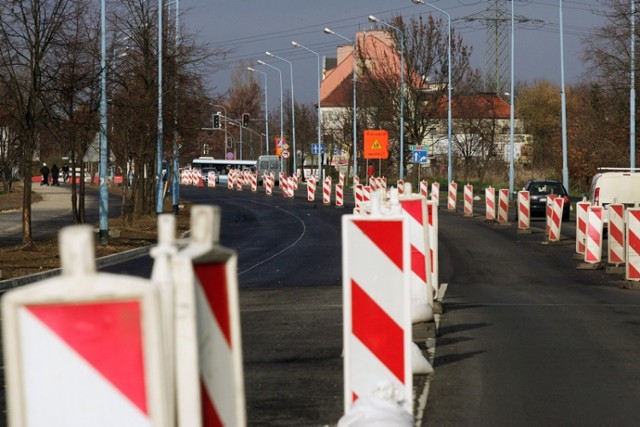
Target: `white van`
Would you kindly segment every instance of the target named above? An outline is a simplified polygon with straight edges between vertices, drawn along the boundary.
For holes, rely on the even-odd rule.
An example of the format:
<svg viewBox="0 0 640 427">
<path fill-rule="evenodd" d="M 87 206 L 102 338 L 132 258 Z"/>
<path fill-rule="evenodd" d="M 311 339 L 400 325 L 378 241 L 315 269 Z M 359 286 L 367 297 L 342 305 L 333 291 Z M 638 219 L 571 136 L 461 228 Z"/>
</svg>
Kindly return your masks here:
<svg viewBox="0 0 640 427">
<path fill-rule="evenodd" d="M 605 207 L 612 203 L 616 203 L 623 204 L 627 207 L 632 207 L 636 203 L 640 204 L 640 173 L 627 168 L 599 168 L 592 180 L 589 196 L 589 202 L 593 205 Z M 608 223 L 608 212 L 605 208 L 603 216 L 603 221 L 605 225 Z"/>
<path fill-rule="evenodd" d="M 279 179 L 279 174 L 281 170 L 281 160 L 278 156 L 274 155 L 262 155 L 258 157 L 256 166 L 257 176 L 259 184 L 262 184 L 262 179 L 265 172 L 269 173 L 273 172 L 275 177 L 276 183 Z"/>
</svg>

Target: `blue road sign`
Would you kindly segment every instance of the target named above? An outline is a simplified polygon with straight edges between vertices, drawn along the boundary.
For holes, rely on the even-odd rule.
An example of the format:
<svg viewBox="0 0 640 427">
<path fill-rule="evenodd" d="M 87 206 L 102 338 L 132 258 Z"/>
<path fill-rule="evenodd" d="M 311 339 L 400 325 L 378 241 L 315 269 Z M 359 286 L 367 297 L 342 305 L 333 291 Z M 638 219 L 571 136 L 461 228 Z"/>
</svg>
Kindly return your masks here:
<svg viewBox="0 0 640 427">
<path fill-rule="evenodd" d="M 311 146 L 311 153 L 316 155 L 319 154 L 318 149 L 318 143 L 312 143 Z M 325 153 L 326 151 L 326 147 L 324 143 L 321 143 L 320 146 L 320 153 Z"/>
<path fill-rule="evenodd" d="M 412 162 L 415 163 L 419 163 L 421 164 L 428 163 L 428 152 L 425 150 L 415 150 L 417 151 L 412 151 Z"/>
</svg>

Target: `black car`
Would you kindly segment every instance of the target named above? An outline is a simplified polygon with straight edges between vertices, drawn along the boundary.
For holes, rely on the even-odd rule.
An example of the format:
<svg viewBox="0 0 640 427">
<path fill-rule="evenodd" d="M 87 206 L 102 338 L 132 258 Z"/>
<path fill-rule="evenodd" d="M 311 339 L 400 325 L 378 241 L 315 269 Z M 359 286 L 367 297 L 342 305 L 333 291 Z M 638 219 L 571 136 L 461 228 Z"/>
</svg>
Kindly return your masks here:
<svg viewBox="0 0 640 427">
<path fill-rule="evenodd" d="M 556 195 L 561 197 L 565 200 L 563 209 L 562 220 L 565 221 L 569 219 L 570 211 L 570 205 L 568 193 L 561 182 L 552 180 L 531 180 L 526 183 L 524 187 L 524 191 L 529 191 L 530 195 L 530 217 L 542 217 L 546 216 L 547 197 L 551 195 Z M 517 210 L 516 208 L 516 218 L 517 216 Z"/>
</svg>

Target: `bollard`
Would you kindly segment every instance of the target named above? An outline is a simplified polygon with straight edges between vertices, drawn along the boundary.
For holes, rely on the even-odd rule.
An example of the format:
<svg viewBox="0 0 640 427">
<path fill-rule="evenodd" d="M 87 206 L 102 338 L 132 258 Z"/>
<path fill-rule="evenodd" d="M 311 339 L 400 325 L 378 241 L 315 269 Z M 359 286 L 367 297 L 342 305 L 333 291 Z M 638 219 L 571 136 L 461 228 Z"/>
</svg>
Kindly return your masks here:
<svg viewBox="0 0 640 427">
<path fill-rule="evenodd" d="M 332 181 L 330 176 L 326 177 L 323 183 L 323 204 L 328 206 L 331 202 L 331 181 Z"/>
<path fill-rule="evenodd" d="M 546 221 L 545 234 L 548 239 L 549 237 L 552 218 L 553 204 L 553 200 L 559 196 L 552 194 L 551 194 L 547 196 L 545 211 L 546 215 L 545 217 Z"/>
<path fill-rule="evenodd" d="M 561 235 L 562 215 L 564 204 L 564 198 L 560 197 L 556 197 L 551 204 L 551 211 L 549 232 L 548 239 L 551 242 L 559 242 L 561 239 Z"/>
<path fill-rule="evenodd" d="M 456 210 L 457 198 L 457 183 L 453 182 L 451 182 L 448 187 L 447 207 L 449 211 L 454 211 Z"/>
<path fill-rule="evenodd" d="M 501 224 L 508 224 L 508 213 L 509 193 L 508 189 L 500 189 L 498 192 L 498 211 L 497 222 Z"/>
<path fill-rule="evenodd" d="M 468 184 L 463 187 L 464 205 L 464 217 L 473 217 L 473 186 Z"/>
<path fill-rule="evenodd" d="M 216 186 L 216 176 L 215 172 L 211 171 L 207 173 L 207 186 L 210 188 L 215 188 Z"/>
<path fill-rule="evenodd" d="M 590 206 L 587 211 L 587 217 L 586 240 L 584 262 L 591 264 L 600 264 L 602 253 L 603 209 L 601 206 Z"/>
<path fill-rule="evenodd" d="M 518 230 L 521 231 L 530 231 L 530 192 L 523 190 L 518 192 L 518 204 L 517 208 Z"/>
<path fill-rule="evenodd" d="M 402 195 L 404 191 L 404 180 L 399 180 L 401 179 L 397 180 L 396 187 L 398 190 L 399 195 Z"/>
<path fill-rule="evenodd" d="M 438 205 L 439 207 L 440 188 L 440 184 L 437 182 L 433 182 L 431 186 L 431 199 L 435 201 L 437 207 Z"/>
<path fill-rule="evenodd" d="M 256 173 L 252 173 L 251 176 L 251 191 L 253 192 L 257 192 L 258 180 L 257 174 Z"/>
<path fill-rule="evenodd" d="M 486 211 L 485 216 L 487 221 L 495 221 L 496 219 L 495 193 L 495 189 L 490 186 L 485 189 L 485 199 Z"/>
<path fill-rule="evenodd" d="M 315 178 L 312 177 L 308 179 L 307 184 L 307 197 L 308 201 L 312 202 L 315 201 L 315 197 L 316 183 Z"/>
<path fill-rule="evenodd" d="M 364 186 L 360 184 L 356 184 L 354 188 L 354 192 L 355 208 L 357 210 L 361 208 L 364 200 L 363 189 Z"/>
<path fill-rule="evenodd" d="M 576 253 L 584 256 L 585 250 L 586 231 L 587 225 L 587 216 L 588 208 L 591 202 L 584 201 L 576 203 Z"/>
<path fill-rule="evenodd" d="M 625 262 L 625 205 L 614 203 L 607 206 L 609 219 L 608 230 L 608 262 L 617 266 Z"/>
<path fill-rule="evenodd" d="M 637 207 L 628 208 L 627 211 L 626 246 L 626 255 L 625 276 L 626 280 L 633 281 L 640 281 L 640 209 Z"/>
<path fill-rule="evenodd" d="M 336 201 L 335 206 L 341 209 L 344 205 L 343 198 L 343 184 L 336 184 L 335 188 L 336 194 Z"/>
<path fill-rule="evenodd" d="M 428 187 L 428 183 L 426 180 L 422 180 L 421 182 L 420 180 L 420 194 L 424 196 L 424 197 L 428 197 L 429 195 Z"/>
</svg>

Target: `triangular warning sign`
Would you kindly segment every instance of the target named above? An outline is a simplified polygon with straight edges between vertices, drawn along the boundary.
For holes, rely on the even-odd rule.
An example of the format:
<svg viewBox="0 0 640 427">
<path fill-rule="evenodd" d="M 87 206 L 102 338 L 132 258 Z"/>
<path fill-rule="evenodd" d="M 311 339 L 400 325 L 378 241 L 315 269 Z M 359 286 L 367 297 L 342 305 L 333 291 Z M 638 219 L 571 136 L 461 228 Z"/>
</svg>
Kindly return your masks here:
<svg viewBox="0 0 640 427">
<path fill-rule="evenodd" d="M 372 145 L 371 144 L 371 149 L 374 150 L 380 150 L 384 148 L 382 146 L 378 139 L 375 139 Z"/>
</svg>

